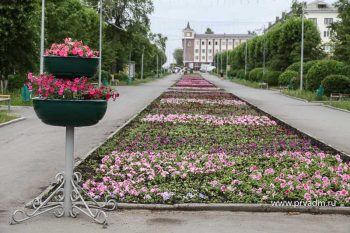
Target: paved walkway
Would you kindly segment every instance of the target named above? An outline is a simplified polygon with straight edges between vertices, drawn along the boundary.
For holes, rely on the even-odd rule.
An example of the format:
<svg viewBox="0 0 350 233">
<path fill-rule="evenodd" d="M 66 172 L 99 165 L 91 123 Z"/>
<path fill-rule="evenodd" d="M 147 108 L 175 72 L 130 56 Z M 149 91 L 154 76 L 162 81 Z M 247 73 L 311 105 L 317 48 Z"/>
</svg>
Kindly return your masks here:
<svg viewBox="0 0 350 233">
<path fill-rule="evenodd" d="M 15 108 L 15 112 L 20 111 L 26 120 L 9 125 L 0 128 L 0 212 L 11 210 L 26 203 L 36 196 L 49 185 L 49 182 L 53 182 L 55 174 L 63 170 L 64 166 L 65 132 L 65 128 L 49 126 L 42 123 L 36 116 L 31 106 L 22 108 Z M 120 86 L 117 89 L 121 96 L 114 102 L 109 100 L 109 106 L 105 118 L 98 124 L 91 127 L 77 128 L 75 138 L 75 153 L 76 157 L 84 155 L 103 141 L 110 134 L 163 92 L 179 78 L 179 75 L 170 75 L 170 76 L 153 82 L 137 86 Z"/>
<path fill-rule="evenodd" d="M 229 81 L 220 79 L 215 76 L 207 74 L 202 75 L 219 87 L 223 88 L 239 97 L 244 99 L 268 113 L 280 119 L 296 128 L 333 147 L 350 155 L 350 113 L 345 112 L 329 108 L 317 103 L 308 103 L 285 96 L 276 91 L 256 89 L 237 84 Z"/>
<path fill-rule="evenodd" d="M 56 218 L 52 215 L 48 214 L 39 217 L 30 221 L 17 225 L 11 226 L 4 224 L 0 226 L 0 233 L 16 233 L 20 232 L 31 233 L 78 233 L 82 232 L 87 233 L 166 233 L 195 233 L 199 232 L 204 233 L 304 233 L 349 233 L 350 224 L 350 220 L 349 216 L 334 215 L 313 215 L 309 214 L 297 215 L 289 215 L 282 213 L 254 213 L 232 212 L 215 212 L 211 211 L 201 212 L 175 212 L 166 211 L 162 212 L 141 210 L 137 211 L 126 211 L 110 213 L 109 220 L 110 224 L 107 229 L 103 229 L 100 225 L 93 223 L 88 219 L 80 215 L 76 219 L 68 218 Z"/>
</svg>

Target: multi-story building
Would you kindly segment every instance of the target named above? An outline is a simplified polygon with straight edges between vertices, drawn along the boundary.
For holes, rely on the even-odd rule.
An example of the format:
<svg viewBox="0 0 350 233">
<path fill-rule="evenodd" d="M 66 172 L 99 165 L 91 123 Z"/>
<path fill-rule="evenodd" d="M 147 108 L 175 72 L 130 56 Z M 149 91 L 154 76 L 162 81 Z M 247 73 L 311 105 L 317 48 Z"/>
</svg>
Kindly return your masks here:
<svg viewBox="0 0 350 233">
<path fill-rule="evenodd" d="M 255 35 L 248 34 L 198 34 L 192 29 L 188 23 L 186 28 L 183 31 L 183 37 L 182 41 L 183 49 L 184 66 L 192 68 L 196 70 L 200 68 L 202 64 L 206 64 L 215 65 L 215 55 L 223 51 L 231 50 Z"/>
<path fill-rule="evenodd" d="M 320 34 L 321 40 L 322 45 L 327 53 L 331 52 L 331 31 L 330 27 L 332 23 L 338 21 L 338 9 L 324 1 L 320 0 L 316 0 L 307 4 L 304 9 L 305 18 L 312 20 L 316 24 Z M 283 20 L 286 16 L 291 15 L 291 12 L 287 13 L 283 12 L 281 19 L 277 16 L 274 24 L 269 23 L 269 28 L 274 27 L 272 26 L 281 20 Z"/>
<path fill-rule="evenodd" d="M 331 46 L 330 44 L 331 40 L 330 35 L 331 37 L 331 32 L 330 25 L 337 20 L 338 20 L 338 9 L 329 4 L 323 1 L 319 0 L 310 3 L 306 5 L 305 10 L 305 17 L 315 22 L 317 26 L 320 33 L 321 40 L 324 47 L 325 51 L 329 53 L 331 50 Z"/>
</svg>

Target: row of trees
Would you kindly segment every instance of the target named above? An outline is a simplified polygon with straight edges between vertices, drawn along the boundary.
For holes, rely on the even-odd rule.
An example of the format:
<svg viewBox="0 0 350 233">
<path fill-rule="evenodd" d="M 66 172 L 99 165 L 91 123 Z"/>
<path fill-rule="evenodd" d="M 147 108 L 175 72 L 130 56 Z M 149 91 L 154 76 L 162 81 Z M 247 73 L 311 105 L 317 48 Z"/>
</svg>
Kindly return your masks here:
<svg viewBox="0 0 350 233">
<path fill-rule="evenodd" d="M 226 69 L 227 65 L 231 66 L 230 72 L 232 76 L 248 79 L 252 81 L 263 81 L 273 85 L 286 85 L 290 84 L 296 88 L 300 87 L 300 66 L 302 27 L 301 17 L 301 5 L 295 0 L 292 7 L 292 13 L 288 15 L 262 35 L 250 39 L 233 50 L 217 54 L 215 58 L 215 63 L 219 71 Z M 339 16 L 340 20 L 331 25 L 332 31 L 332 45 L 334 52 L 331 54 L 324 54 L 319 32 L 315 23 L 309 20 L 305 19 L 304 44 L 304 87 L 312 92 L 325 82 L 328 89 L 333 86 L 337 86 L 337 92 L 350 92 L 350 80 L 349 76 L 350 66 L 350 45 L 349 41 L 350 33 L 350 4 L 348 0 L 338 0 L 335 4 L 339 11 Z M 349 84 L 344 85 L 345 81 Z"/>
<path fill-rule="evenodd" d="M 151 0 L 104 0 L 103 49 L 103 70 L 111 73 L 115 73 L 123 69 L 128 63 L 129 55 L 131 55 L 131 60 L 136 61 L 136 72 L 140 71 L 141 56 L 144 51 L 144 70 L 146 73 L 156 70 L 157 60 L 157 54 L 160 62 L 166 63 L 165 49 L 167 38 L 159 34 L 150 33 L 150 24 L 149 15 L 153 10 L 153 4 Z M 1 1 L 0 6 L 0 79 L 7 79 L 10 74 L 24 74 L 30 71 L 38 72 L 40 32 L 41 0 L 16 0 L 14 1 Z M 99 31 L 99 25 L 98 0 L 46 0 L 45 37 L 45 48 L 55 42 L 62 42 L 64 38 L 69 37 L 83 41 L 94 49 L 98 51 Z"/>
<path fill-rule="evenodd" d="M 255 37 L 240 45 L 233 50 L 228 52 L 229 54 L 229 63 L 233 69 L 245 69 L 246 57 L 247 56 L 248 71 L 258 67 L 263 67 L 264 59 L 265 56 L 265 66 L 272 70 L 281 71 L 285 70 L 289 65 L 297 61 L 300 61 L 301 39 L 301 19 L 296 17 L 292 17 L 280 22 L 275 25 L 263 35 Z M 318 59 L 324 56 L 322 49 L 319 45 L 321 41 L 317 27 L 311 20 L 305 20 L 305 40 L 304 55 L 305 61 Z M 223 61 L 223 66 L 226 70 L 226 63 L 227 51 L 222 54 L 217 54 L 215 60 L 218 61 L 218 67 L 221 67 L 221 61 Z"/>
</svg>

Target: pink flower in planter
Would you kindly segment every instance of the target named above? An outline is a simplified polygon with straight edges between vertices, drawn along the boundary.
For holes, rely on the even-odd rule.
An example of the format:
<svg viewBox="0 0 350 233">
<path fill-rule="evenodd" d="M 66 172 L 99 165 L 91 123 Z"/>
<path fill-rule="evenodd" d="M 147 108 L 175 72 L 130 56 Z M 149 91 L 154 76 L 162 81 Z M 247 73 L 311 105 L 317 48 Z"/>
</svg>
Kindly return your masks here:
<svg viewBox="0 0 350 233">
<path fill-rule="evenodd" d="M 308 201 L 311 201 L 311 197 L 310 193 L 306 192 L 304 195 L 304 199 Z"/>
</svg>

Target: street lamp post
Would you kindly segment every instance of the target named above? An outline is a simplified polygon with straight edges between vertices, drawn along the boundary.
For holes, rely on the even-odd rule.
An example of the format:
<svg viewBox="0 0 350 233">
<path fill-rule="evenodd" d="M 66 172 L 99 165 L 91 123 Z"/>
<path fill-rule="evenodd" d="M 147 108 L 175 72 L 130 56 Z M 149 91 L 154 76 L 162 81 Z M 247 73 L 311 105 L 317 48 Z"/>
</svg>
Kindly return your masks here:
<svg viewBox="0 0 350 233">
<path fill-rule="evenodd" d="M 247 39 L 245 46 L 245 77 L 247 74 L 248 60 L 248 41 Z"/>
<path fill-rule="evenodd" d="M 102 0 L 100 0 L 100 17 L 99 34 L 99 80 L 98 84 L 100 88 L 101 87 L 101 83 L 102 67 L 102 25 L 103 15 L 103 11 L 102 4 L 103 4 Z"/>
<path fill-rule="evenodd" d="M 159 61 L 158 54 L 157 55 L 157 78 L 159 78 L 159 69 L 158 71 L 159 63 L 158 65 Z"/>
<path fill-rule="evenodd" d="M 265 26 L 264 24 L 263 31 L 263 75 L 265 75 L 266 67 L 266 45 L 265 30 Z"/>
<path fill-rule="evenodd" d="M 228 64 L 229 54 L 227 50 L 226 55 L 226 78 L 228 78 L 228 66 L 229 62 Z"/>
<path fill-rule="evenodd" d="M 132 80 L 131 75 L 131 54 L 132 48 L 129 52 L 128 67 L 128 84 L 131 84 Z"/>
<path fill-rule="evenodd" d="M 303 71 L 304 55 L 304 15 L 305 11 L 304 13 L 305 2 L 303 2 L 302 5 L 302 16 L 301 14 L 302 20 L 302 27 L 301 44 L 301 56 L 300 73 L 300 90 L 303 90 Z"/>
<path fill-rule="evenodd" d="M 222 62 L 223 64 L 222 59 L 222 53 L 221 51 L 220 56 L 221 62 L 220 63 L 221 69 L 220 67 L 221 73 L 220 71 L 221 75 L 223 73 L 223 69 Z"/>
<path fill-rule="evenodd" d="M 143 79 L 144 65 L 144 46 L 143 49 L 141 59 L 141 81 Z"/>
<path fill-rule="evenodd" d="M 45 37 L 44 33 L 45 23 L 44 25 L 45 15 L 45 0 L 42 0 L 42 4 L 41 25 L 41 34 L 40 51 L 40 74 L 44 73 L 43 72 L 43 63 L 44 47 L 44 37 Z"/>
</svg>

